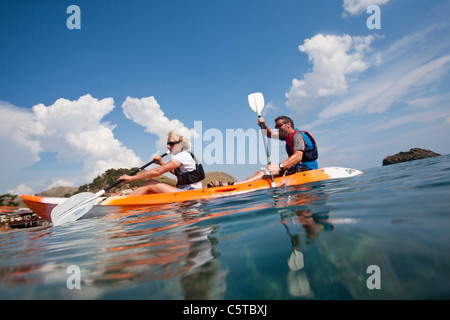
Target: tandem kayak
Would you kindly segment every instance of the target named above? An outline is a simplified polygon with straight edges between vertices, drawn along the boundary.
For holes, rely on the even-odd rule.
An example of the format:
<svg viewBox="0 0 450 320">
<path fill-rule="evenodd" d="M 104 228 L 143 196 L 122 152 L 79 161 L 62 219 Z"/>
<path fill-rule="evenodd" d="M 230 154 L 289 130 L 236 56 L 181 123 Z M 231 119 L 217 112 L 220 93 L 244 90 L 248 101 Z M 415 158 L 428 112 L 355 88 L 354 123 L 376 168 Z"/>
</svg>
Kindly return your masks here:
<svg viewBox="0 0 450 320">
<path fill-rule="evenodd" d="M 126 195 L 120 196 L 100 197 L 95 206 L 146 206 L 188 201 L 195 200 L 220 198 L 225 196 L 236 195 L 249 192 L 271 188 L 271 179 L 263 179 L 249 183 L 245 183 L 187 191 L 183 191 L 172 193 L 164 193 L 135 196 Z M 276 187 L 301 185 L 302 184 L 330 179 L 351 177 L 364 173 L 355 169 L 336 167 L 327 167 L 298 173 L 287 176 L 277 177 L 274 180 Z M 44 219 L 52 223 L 51 213 L 54 208 L 69 198 L 48 197 L 44 197 L 28 195 L 21 195 L 25 203 L 31 210 Z"/>
</svg>

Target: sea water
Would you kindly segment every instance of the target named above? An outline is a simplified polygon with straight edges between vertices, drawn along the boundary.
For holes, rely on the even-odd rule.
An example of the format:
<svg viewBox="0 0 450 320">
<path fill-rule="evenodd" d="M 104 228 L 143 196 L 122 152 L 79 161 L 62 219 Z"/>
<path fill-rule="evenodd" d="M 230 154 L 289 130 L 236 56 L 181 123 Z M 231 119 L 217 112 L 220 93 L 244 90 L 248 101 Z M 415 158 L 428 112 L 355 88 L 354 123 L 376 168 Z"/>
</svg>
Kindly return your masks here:
<svg viewBox="0 0 450 320">
<path fill-rule="evenodd" d="M 41 227 L 0 233 L 0 299 L 269 299 L 450 299 L 450 155 L 364 170 L 364 175 L 343 179 L 335 179 L 298 186 L 272 189 L 207 201 L 196 201 L 159 206 L 126 208 L 112 207 L 97 208 L 84 219 L 57 227 Z"/>
</svg>

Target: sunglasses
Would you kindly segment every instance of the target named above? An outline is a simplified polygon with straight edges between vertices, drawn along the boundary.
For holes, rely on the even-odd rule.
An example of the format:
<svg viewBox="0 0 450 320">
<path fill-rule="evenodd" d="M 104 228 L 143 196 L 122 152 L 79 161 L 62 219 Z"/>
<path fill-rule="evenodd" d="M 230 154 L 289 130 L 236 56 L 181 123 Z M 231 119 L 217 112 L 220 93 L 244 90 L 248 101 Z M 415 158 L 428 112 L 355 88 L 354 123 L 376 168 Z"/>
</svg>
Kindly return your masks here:
<svg viewBox="0 0 450 320">
<path fill-rule="evenodd" d="M 181 141 L 176 141 L 178 142 L 167 142 L 168 147 L 169 146 L 173 146 Z"/>
<path fill-rule="evenodd" d="M 281 128 L 283 125 L 287 124 L 287 122 L 283 122 L 275 125 L 275 129 L 277 129 L 277 130 Z"/>
</svg>

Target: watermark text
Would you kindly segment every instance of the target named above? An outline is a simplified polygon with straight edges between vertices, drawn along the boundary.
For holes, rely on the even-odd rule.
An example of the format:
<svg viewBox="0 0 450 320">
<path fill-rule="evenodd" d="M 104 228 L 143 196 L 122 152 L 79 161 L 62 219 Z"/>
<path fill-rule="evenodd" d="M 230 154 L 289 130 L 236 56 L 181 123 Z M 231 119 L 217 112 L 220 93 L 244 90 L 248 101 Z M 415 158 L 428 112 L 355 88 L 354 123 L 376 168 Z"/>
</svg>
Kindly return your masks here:
<svg viewBox="0 0 450 320">
<path fill-rule="evenodd" d="M 75 5 L 71 5 L 67 8 L 66 13 L 68 14 L 72 14 L 67 18 L 66 25 L 69 30 L 77 29 L 81 29 L 81 10 L 79 6 Z"/>
<path fill-rule="evenodd" d="M 66 273 L 71 275 L 67 278 L 66 284 L 68 289 L 70 290 L 77 289 L 81 289 L 81 270 L 79 266 L 77 265 L 70 265 L 67 269 Z"/>
<path fill-rule="evenodd" d="M 375 29 L 381 29 L 381 10 L 379 6 L 375 5 L 370 5 L 367 9 L 367 13 L 372 15 L 367 19 L 367 20 L 366 24 L 368 29 L 372 30 Z"/>
<path fill-rule="evenodd" d="M 193 151 L 202 163 L 207 164 L 253 164 L 266 165 L 267 161 L 266 152 L 263 137 L 267 132 L 252 128 L 246 130 L 242 129 L 226 129 L 224 134 L 219 129 L 211 128 L 203 131 L 202 121 L 194 121 L 194 130 L 199 136 L 193 143 Z M 280 140 L 276 139 L 269 139 L 266 137 L 272 163 L 279 163 L 280 159 Z"/>
<path fill-rule="evenodd" d="M 381 289 L 381 270 L 379 266 L 375 265 L 370 265 L 369 267 L 368 265 L 366 272 L 367 274 L 371 274 L 368 278 L 366 282 L 367 288 L 371 290 L 376 289 Z"/>
</svg>

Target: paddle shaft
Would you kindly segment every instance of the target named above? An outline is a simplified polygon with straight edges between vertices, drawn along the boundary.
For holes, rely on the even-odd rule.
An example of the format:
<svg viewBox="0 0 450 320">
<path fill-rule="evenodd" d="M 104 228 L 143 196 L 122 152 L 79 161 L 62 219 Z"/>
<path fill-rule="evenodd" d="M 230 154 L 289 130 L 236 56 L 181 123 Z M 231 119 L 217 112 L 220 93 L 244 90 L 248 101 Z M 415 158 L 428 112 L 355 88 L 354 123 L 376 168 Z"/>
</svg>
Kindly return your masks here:
<svg viewBox="0 0 450 320">
<path fill-rule="evenodd" d="M 260 123 L 260 127 L 262 131 L 263 140 L 265 148 L 267 160 L 268 165 L 269 164 L 271 164 L 271 161 L 268 149 L 266 138 L 266 133 L 265 135 L 263 125 L 264 124 Z M 259 116 L 258 114 L 258 119 L 261 118 L 260 114 Z"/>
<path fill-rule="evenodd" d="M 144 169 L 155 162 L 155 160 L 153 160 L 151 161 L 139 168 L 135 170 L 131 173 L 128 175 L 132 176 L 136 174 Z M 109 190 L 122 183 L 125 180 L 119 180 L 102 190 L 105 192 Z M 161 159 L 169 153 L 168 151 L 161 155 Z"/>
<path fill-rule="evenodd" d="M 269 152 L 266 139 L 266 135 L 264 131 L 263 125 L 264 124 L 260 123 L 260 127 L 262 132 L 263 140 L 265 148 L 267 160 L 268 165 L 272 164 L 271 163 L 270 155 Z M 275 185 L 273 174 L 269 171 L 270 176 L 271 180 L 271 184 L 273 188 Z M 259 115 L 258 113 L 258 119 L 262 118 L 261 117 L 260 113 Z"/>
<path fill-rule="evenodd" d="M 263 110 L 264 106 L 264 98 L 262 93 L 258 92 L 254 93 L 253 93 L 248 96 L 248 101 L 251 108 L 251 109 L 257 113 L 259 120 L 261 117 L 261 111 Z M 260 127 L 262 132 L 265 149 L 267 158 L 268 165 L 272 164 L 271 163 L 270 157 L 267 144 L 266 137 L 262 123 L 260 123 Z M 270 176 L 271 180 L 271 185 L 272 187 L 276 187 L 276 185 L 274 181 L 273 174 L 269 171 Z"/>
</svg>

